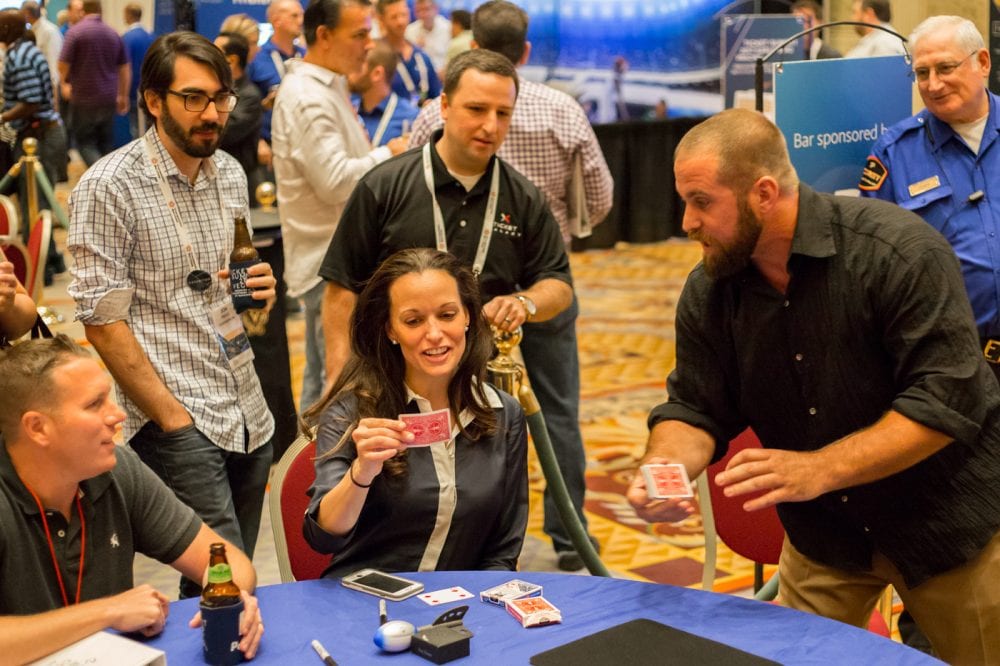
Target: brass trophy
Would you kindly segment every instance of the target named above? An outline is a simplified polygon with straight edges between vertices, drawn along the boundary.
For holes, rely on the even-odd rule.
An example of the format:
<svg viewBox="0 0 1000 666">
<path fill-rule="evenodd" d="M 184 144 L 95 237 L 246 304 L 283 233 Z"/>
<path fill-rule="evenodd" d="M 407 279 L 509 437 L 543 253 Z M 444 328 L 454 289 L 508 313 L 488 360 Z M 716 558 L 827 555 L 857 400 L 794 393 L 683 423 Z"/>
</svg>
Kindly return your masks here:
<svg viewBox="0 0 1000 666">
<path fill-rule="evenodd" d="M 276 187 L 274 182 L 266 181 L 259 184 L 255 189 L 255 197 L 261 205 L 262 211 L 266 211 L 270 212 L 274 210 L 274 203 L 276 200 Z"/>
<path fill-rule="evenodd" d="M 269 311 L 262 309 L 252 309 L 243 312 L 240 316 L 248 336 L 264 336 L 269 318 Z M 255 190 L 255 199 L 261 204 L 261 211 L 273 211 L 276 198 L 276 187 L 274 183 L 266 181 L 259 184 Z"/>
</svg>

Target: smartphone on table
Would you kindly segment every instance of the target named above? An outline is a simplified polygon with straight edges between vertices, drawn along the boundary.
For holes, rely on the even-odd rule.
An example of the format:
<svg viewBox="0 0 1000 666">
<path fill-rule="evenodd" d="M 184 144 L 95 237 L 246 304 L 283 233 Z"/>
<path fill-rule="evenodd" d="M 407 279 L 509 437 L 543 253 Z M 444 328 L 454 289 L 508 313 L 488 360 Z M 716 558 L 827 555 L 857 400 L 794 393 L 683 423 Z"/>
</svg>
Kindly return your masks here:
<svg viewBox="0 0 1000 666">
<path fill-rule="evenodd" d="M 341 580 L 343 586 L 394 601 L 399 601 L 417 594 L 424 589 L 424 584 L 369 568 L 344 576 Z"/>
</svg>

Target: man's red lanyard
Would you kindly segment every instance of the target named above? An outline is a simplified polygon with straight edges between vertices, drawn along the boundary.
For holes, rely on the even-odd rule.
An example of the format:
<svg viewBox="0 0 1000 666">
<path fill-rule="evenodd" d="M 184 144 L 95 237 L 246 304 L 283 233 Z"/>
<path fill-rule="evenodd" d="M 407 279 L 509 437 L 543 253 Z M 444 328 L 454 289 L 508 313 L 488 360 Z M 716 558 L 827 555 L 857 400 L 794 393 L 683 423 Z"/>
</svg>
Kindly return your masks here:
<svg viewBox="0 0 1000 666">
<path fill-rule="evenodd" d="M 33 490 L 25 484 L 38 506 L 46 536 L 52 562 L 65 606 L 70 606 L 69 601 L 58 561 L 55 553 L 54 546 L 46 516 L 45 510 L 40 500 Z M 81 549 L 75 603 L 79 604 L 80 600 L 84 568 L 85 549 L 86 543 L 85 520 L 78 491 L 76 498 L 76 504 L 81 526 Z"/>
</svg>

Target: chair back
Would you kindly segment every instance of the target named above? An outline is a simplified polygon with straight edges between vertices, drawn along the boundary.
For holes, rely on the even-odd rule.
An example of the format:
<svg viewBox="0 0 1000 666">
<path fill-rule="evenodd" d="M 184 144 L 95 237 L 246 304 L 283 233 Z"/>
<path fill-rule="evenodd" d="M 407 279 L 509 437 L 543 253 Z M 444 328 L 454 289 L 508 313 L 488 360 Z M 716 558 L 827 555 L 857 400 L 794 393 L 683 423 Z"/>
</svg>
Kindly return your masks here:
<svg viewBox="0 0 1000 666">
<path fill-rule="evenodd" d="M 27 244 L 27 253 L 29 264 L 27 275 L 27 280 L 23 285 L 37 305 L 41 302 L 44 283 L 44 273 L 52 230 L 52 219 L 50 210 L 42 210 L 30 231 Z"/>
<path fill-rule="evenodd" d="M 717 474 L 724 471 L 731 458 L 746 448 L 761 448 L 761 443 L 753 431 L 749 428 L 730 442 L 726 457 L 708 467 L 708 486 L 711 496 L 712 508 L 715 525 L 719 538 L 734 552 L 757 563 L 777 565 L 784 537 L 784 530 L 774 506 L 749 513 L 742 508 L 745 502 L 763 493 L 743 495 L 731 498 L 726 496 L 714 480 Z"/>
<path fill-rule="evenodd" d="M 17 207 L 9 197 L 0 194 L 0 242 L 6 244 L 11 242 L 17 238 L 19 227 L 19 217 Z"/>
<path fill-rule="evenodd" d="M 284 453 L 276 466 L 271 479 L 269 509 L 281 582 L 318 579 L 330 562 L 329 556 L 321 554 L 312 549 L 303 536 L 303 519 L 310 500 L 306 493 L 315 479 L 313 460 L 315 453 L 315 441 L 300 436 Z"/>
<path fill-rule="evenodd" d="M 30 268 L 30 263 L 26 250 L 19 240 L 15 239 L 9 244 L 2 245 L 2 249 L 7 261 L 11 262 L 13 266 L 14 275 L 23 286 L 28 280 L 28 275 Z"/>
</svg>

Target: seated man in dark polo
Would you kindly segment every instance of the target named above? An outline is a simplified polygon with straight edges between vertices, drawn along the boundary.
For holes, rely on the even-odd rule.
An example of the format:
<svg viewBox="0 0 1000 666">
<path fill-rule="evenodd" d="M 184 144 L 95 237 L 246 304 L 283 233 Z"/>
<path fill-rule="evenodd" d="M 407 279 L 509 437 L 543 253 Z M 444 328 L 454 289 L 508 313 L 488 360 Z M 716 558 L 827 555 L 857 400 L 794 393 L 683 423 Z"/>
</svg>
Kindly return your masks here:
<svg viewBox="0 0 1000 666">
<path fill-rule="evenodd" d="M 742 505 L 749 512 L 775 505 L 787 534 L 779 564 L 781 604 L 863 627 L 886 584 L 892 584 L 942 659 L 953 664 L 999 664 L 1000 652 L 1000 389 L 983 356 L 957 259 L 947 241 L 914 214 L 888 203 L 820 194 L 799 182 L 780 131 L 760 113 L 729 109 L 693 128 L 677 146 L 674 168 L 677 189 L 686 204 L 682 228 L 703 247 L 703 262 L 690 274 L 678 304 L 676 367 L 668 379 L 669 400 L 652 410 L 645 463 L 684 463 L 692 479 L 725 454 L 729 440 L 750 425 L 764 446 L 739 452 L 714 479 L 731 498 L 759 492 Z M 649 521 L 678 521 L 695 509 L 688 500 L 650 500 L 640 474 L 626 493 L 639 516 Z"/>
<path fill-rule="evenodd" d="M 190 578 L 203 580 L 209 561 L 210 544 L 224 541 L 186 506 L 127 447 L 117 446 L 113 440 L 126 414 L 112 401 L 110 379 L 88 352 L 62 334 L 53 339 L 31 340 L 0 352 L 0 427 L 4 439 L 0 457 L 0 662 L 23 663 L 38 659 L 102 629 L 155 635 L 163 629 L 169 609 L 168 599 L 149 585 L 133 586 L 133 553 L 141 552 L 169 565 Z M 227 547 L 234 580 L 243 592 L 245 608 L 241 621 L 240 649 L 248 659 L 255 655 L 264 629 L 255 597 L 251 595 L 257 578 L 250 560 L 232 544 Z M 200 625 L 196 615 L 190 626 Z"/>
<path fill-rule="evenodd" d="M 538 188 L 494 155 L 507 134 L 518 91 L 517 73 L 508 59 L 494 52 L 475 50 L 458 55 L 448 66 L 442 105 L 443 130 L 437 130 L 428 143 L 376 166 L 360 179 L 347 203 L 318 274 L 326 280 L 323 307 L 323 328 L 326 339 L 327 381 L 335 381 L 349 356 L 349 323 L 360 288 L 385 258 L 406 247 L 434 247 L 452 253 L 474 270 L 484 298 L 483 314 L 493 326 L 511 332 L 526 322 L 546 322 L 568 308 L 573 300 L 570 267 L 558 226 Z M 564 351 L 551 344 L 547 354 L 530 355 L 527 347 L 522 347 L 531 381 L 547 381 L 569 393 L 575 388 L 565 376 L 566 366 L 558 361 Z M 526 330 L 525 336 L 541 340 L 544 332 Z M 581 475 L 584 462 L 581 450 L 578 459 Z"/>
</svg>

